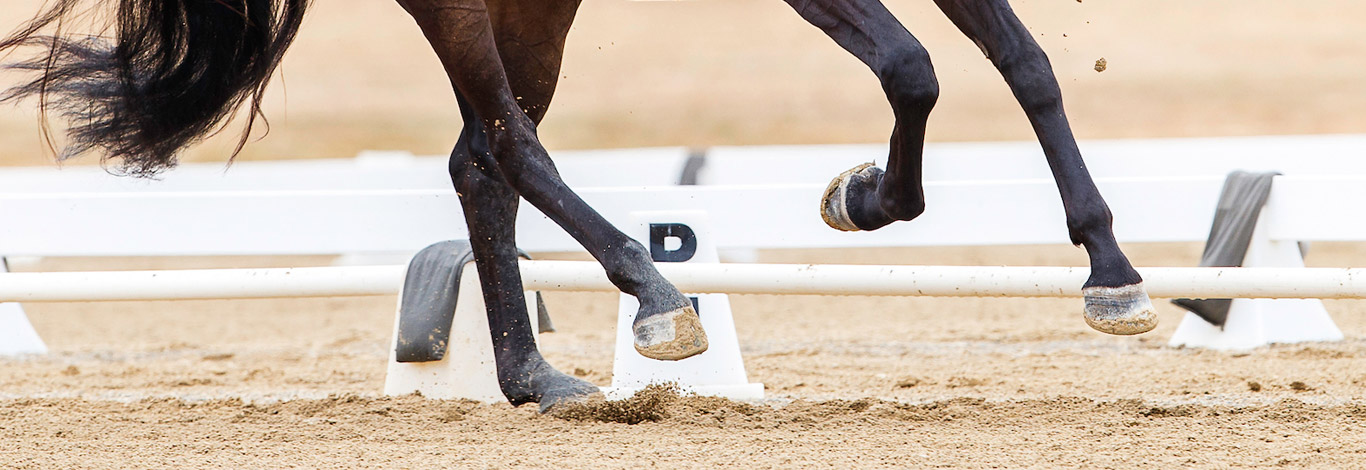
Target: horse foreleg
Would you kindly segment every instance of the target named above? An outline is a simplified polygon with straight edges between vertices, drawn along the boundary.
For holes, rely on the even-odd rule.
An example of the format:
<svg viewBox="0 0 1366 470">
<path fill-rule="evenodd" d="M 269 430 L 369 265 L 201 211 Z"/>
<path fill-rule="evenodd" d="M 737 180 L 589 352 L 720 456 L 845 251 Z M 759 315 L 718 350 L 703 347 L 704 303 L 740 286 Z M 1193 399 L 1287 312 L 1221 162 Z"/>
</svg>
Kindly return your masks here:
<svg viewBox="0 0 1366 470">
<path fill-rule="evenodd" d="M 511 90 L 487 7 L 479 0 L 403 0 L 404 5 L 417 21 L 442 62 L 458 94 L 467 98 L 468 107 L 478 116 L 497 170 L 512 188 L 563 228 L 586 248 L 605 268 L 608 278 L 622 291 L 636 297 L 641 305 L 633 326 L 636 349 L 647 357 L 666 360 L 681 359 L 705 352 L 707 343 L 700 321 L 689 300 L 659 274 L 645 248 L 615 228 L 563 183 L 535 132 L 535 122 L 519 104 L 517 97 Z M 528 15 L 544 13 L 531 8 Z M 516 10 L 502 13 L 516 14 Z"/>
<path fill-rule="evenodd" d="M 550 366 L 539 353 L 531 328 L 523 286 L 517 263 L 518 254 L 515 245 L 515 220 L 519 202 L 517 193 L 502 177 L 490 155 L 477 117 L 462 104 L 462 114 L 466 116 L 466 126 L 451 156 L 450 173 L 464 212 L 486 307 L 498 379 L 502 393 L 514 406 L 530 402 L 538 402 L 543 413 L 556 405 L 596 394 L 599 390 L 593 384 L 564 374 Z"/>
<path fill-rule="evenodd" d="M 1156 314 L 1142 285 L 1142 280 L 1120 249 L 1112 232 L 1112 216 L 1084 164 L 1063 109 L 1061 93 L 1047 57 L 1015 15 L 1006 0 L 935 0 L 939 7 L 959 29 L 977 44 L 1001 73 L 1027 115 L 1039 139 L 1061 194 L 1071 241 L 1086 248 L 1093 271 L 1083 288 L 1086 298 L 1085 318 L 1092 327 L 1103 332 L 1115 334 L 1138 334 L 1156 327 Z"/>
<path fill-rule="evenodd" d="M 849 231 L 876 229 L 898 220 L 910 220 L 920 215 L 925 207 L 921 174 L 921 164 L 927 118 L 938 97 L 938 83 L 927 51 L 878 0 L 786 0 L 799 14 L 872 69 L 881 82 L 896 118 L 885 171 L 870 164 L 860 165 L 836 177 L 828 187 L 822 201 L 822 218 L 833 228 Z"/>
</svg>

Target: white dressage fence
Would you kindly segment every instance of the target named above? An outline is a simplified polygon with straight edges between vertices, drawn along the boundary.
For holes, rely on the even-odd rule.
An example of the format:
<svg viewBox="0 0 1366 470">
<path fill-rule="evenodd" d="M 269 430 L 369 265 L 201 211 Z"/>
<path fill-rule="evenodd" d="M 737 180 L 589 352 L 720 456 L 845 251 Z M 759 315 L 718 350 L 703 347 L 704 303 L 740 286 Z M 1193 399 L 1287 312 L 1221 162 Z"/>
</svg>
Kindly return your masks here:
<svg viewBox="0 0 1366 470">
<path fill-rule="evenodd" d="M 304 191 L 0 194 L 0 246 L 10 256 L 139 256 L 336 254 L 362 252 L 414 252 L 436 240 L 467 238 L 460 207 L 453 190 L 378 190 L 374 191 Z M 609 220 L 619 222 L 640 211 L 697 210 L 709 213 L 717 248 L 831 248 L 1059 244 L 1069 242 L 1056 186 L 1051 180 L 927 182 L 925 190 L 929 207 L 919 219 L 871 232 L 848 233 L 831 230 L 815 214 L 824 185 L 583 188 L 578 193 Z M 1097 183 L 1117 217 L 1113 228 L 1122 242 L 1204 242 L 1223 181 L 1222 177 L 1156 178 L 1097 179 Z M 1347 216 L 1348 201 L 1366 201 L 1366 176 L 1278 176 L 1261 221 L 1270 241 L 1366 241 L 1366 217 Z M 518 245 L 531 253 L 583 251 L 579 245 L 546 217 L 529 207 L 518 214 Z"/>
<path fill-rule="evenodd" d="M 225 173 L 221 165 L 190 165 L 157 182 L 112 178 L 92 168 L 0 171 L 0 253 L 9 256 L 136 256 L 412 253 L 434 241 L 466 237 L 458 202 L 447 186 L 444 158 L 370 155 L 349 161 L 242 162 Z M 713 227 L 712 242 L 720 249 L 803 248 L 1057 244 L 1068 242 L 1059 196 L 1035 143 L 937 144 L 926 148 L 927 212 L 915 221 L 868 233 L 841 233 L 826 228 L 815 211 L 827 178 L 859 162 L 884 159 L 885 145 L 845 146 L 714 148 L 703 158 L 682 148 L 557 154 L 562 175 L 579 187 L 579 193 L 612 222 L 622 224 L 639 211 L 705 211 Z M 1233 169 L 1281 171 L 1262 216 L 1248 262 L 1262 266 L 1295 266 L 1300 257 L 1285 255 L 1296 241 L 1366 241 L 1366 217 L 1349 216 L 1355 201 L 1366 201 L 1366 136 L 1317 136 L 1082 142 L 1089 165 L 1116 216 L 1115 231 L 1122 242 L 1192 242 L 1206 239 L 1224 174 Z M 582 251 L 578 244 L 526 204 L 519 217 L 519 246 L 531 252 Z M 328 271 L 333 286 L 344 286 L 353 271 Z M 693 179 L 704 186 L 666 187 L 684 179 L 690 165 Z M 298 295 L 313 291 L 278 289 L 275 295 Z"/>
</svg>

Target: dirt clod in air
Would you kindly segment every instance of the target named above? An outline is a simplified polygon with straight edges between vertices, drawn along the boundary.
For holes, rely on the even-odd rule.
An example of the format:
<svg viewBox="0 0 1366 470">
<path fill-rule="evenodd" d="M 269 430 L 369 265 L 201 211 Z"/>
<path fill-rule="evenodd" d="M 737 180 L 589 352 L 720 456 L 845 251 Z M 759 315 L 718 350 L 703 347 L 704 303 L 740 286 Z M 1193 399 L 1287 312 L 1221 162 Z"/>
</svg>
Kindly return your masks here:
<svg viewBox="0 0 1366 470">
<path fill-rule="evenodd" d="M 1289 386 L 1292 390 L 1299 391 L 1306 391 L 1311 389 L 1305 382 L 1299 381 L 1294 381 L 1289 384 Z"/>
<path fill-rule="evenodd" d="M 669 406 L 679 398 L 679 390 L 675 384 L 651 384 L 627 399 L 612 401 L 597 398 L 586 402 L 570 404 L 557 407 L 551 411 L 552 416 L 562 419 L 576 421 L 592 421 L 621 423 L 633 425 L 648 421 L 653 422 L 661 421 L 669 416 Z"/>
<path fill-rule="evenodd" d="M 1097 72 L 1104 72 L 1107 67 L 1107 63 L 1106 59 L 1102 57 L 1095 62 L 1094 69 Z"/>
<path fill-rule="evenodd" d="M 1257 392 L 1261 391 L 1263 387 L 1259 382 L 1249 381 L 1247 385 L 1250 391 Z"/>
</svg>

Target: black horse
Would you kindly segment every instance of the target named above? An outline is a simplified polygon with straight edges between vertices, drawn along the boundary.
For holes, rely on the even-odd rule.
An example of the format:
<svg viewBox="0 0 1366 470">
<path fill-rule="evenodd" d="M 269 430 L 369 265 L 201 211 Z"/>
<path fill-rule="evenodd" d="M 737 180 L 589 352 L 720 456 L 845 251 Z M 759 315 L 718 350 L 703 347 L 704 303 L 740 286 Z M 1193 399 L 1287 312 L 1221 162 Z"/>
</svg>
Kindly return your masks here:
<svg viewBox="0 0 1366 470">
<path fill-rule="evenodd" d="M 656 271 L 646 250 L 599 215 L 563 183 L 535 133 L 556 88 L 565 40 L 581 0 L 397 0 L 413 17 L 441 60 L 455 90 L 464 125 L 449 161 L 450 176 L 461 200 L 482 283 L 502 391 L 513 405 L 539 401 L 542 409 L 597 393 L 595 386 L 557 371 L 538 353 L 529 324 L 514 243 L 514 220 L 521 195 L 577 239 L 602 264 L 614 285 L 639 299 L 641 305 L 633 326 L 636 348 L 648 358 L 679 360 L 704 352 L 708 342 L 690 302 Z M 40 15 L 0 42 L 0 52 L 31 44 L 46 52 L 12 67 L 35 73 L 32 80 L 7 92 L 5 100 L 36 97 L 43 112 L 54 112 L 69 122 L 68 142 L 58 158 L 98 151 L 122 173 L 144 177 L 173 166 L 180 150 L 222 129 L 241 106 L 250 107 L 239 151 L 260 111 L 262 92 L 298 29 L 310 0 L 119 0 L 107 38 L 64 34 L 62 23 L 82 14 L 79 0 L 51 0 Z M 1084 165 L 1063 110 L 1060 91 L 1047 58 L 1004 0 L 935 0 L 939 7 L 983 52 L 1000 71 L 1035 128 L 1061 193 L 1071 240 L 1087 249 L 1093 270 L 1085 286 L 1085 319 L 1095 329 L 1112 334 L 1139 334 L 1155 327 L 1155 315 L 1138 275 L 1119 248 L 1111 230 L 1112 217 Z M 862 165 L 837 176 L 823 197 L 821 216 L 838 230 L 873 230 L 893 222 L 916 218 L 925 208 L 920 172 L 926 120 L 938 97 L 938 86 L 927 51 L 878 0 L 786 0 L 799 14 L 869 66 L 880 79 L 896 118 L 886 169 Z"/>
</svg>

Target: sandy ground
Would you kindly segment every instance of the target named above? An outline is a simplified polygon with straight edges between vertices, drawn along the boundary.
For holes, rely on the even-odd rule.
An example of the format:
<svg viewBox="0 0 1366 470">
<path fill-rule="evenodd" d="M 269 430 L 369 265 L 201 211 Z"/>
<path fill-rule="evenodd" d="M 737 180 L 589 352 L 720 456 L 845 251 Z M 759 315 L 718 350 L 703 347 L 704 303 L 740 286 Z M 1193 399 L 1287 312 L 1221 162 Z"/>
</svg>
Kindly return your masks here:
<svg viewBox="0 0 1366 470">
<path fill-rule="evenodd" d="M 1340 343 L 1273 346 L 1238 354 L 1165 347 L 1181 313 L 1160 301 L 1161 325 L 1154 333 L 1128 338 L 1103 336 L 1085 327 L 1075 300 L 776 296 L 735 296 L 732 300 L 749 377 L 766 385 L 767 401 L 744 404 L 693 399 L 672 404 L 665 419 L 636 425 L 575 421 L 537 415 L 533 408 L 380 396 L 395 298 L 31 304 L 31 319 L 53 349 L 52 355 L 0 361 L 0 466 L 26 468 L 281 467 L 635 468 L 654 465 L 666 467 L 1086 467 L 1090 468 L 1290 466 L 1328 468 L 1356 467 L 1366 460 L 1366 303 L 1334 301 L 1327 305 L 1348 339 Z M 602 385 L 609 385 L 616 298 L 605 294 L 548 293 L 559 332 L 543 336 L 542 348 L 553 364 Z M 1018 247 L 991 249 L 900 249 L 876 253 L 840 251 L 764 252 L 760 261 L 1026 265 L 1077 264 L 1083 255 L 1069 247 Z M 1127 249 L 1139 265 L 1190 265 L 1198 258 L 1199 245 L 1133 245 Z M 1322 243 L 1308 257 L 1312 265 L 1359 266 L 1366 262 L 1366 246 Z M 25 269 L 87 269 L 114 264 L 108 260 L 51 260 Z M 237 260 L 250 265 L 315 264 L 326 259 Z M 168 267 L 165 260 L 150 260 L 130 267 Z"/>
<path fill-rule="evenodd" d="M 1163 301 L 1158 331 L 1126 339 L 1090 332 L 1073 300 L 735 296 L 733 303 L 749 376 L 766 385 L 769 401 L 746 404 L 686 399 L 667 406 L 669 418 L 637 425 L 570 421 L 500 405 L 379 397 L 395 300 L 391 297 L 239 301 L 29 304 L 30 318 L 54 352 L 48 356 L 0 360 L 0 468 L 295 467 L 469 468 L 782 467 L 1288 467 L 1347 468 L 1366 466 L 1366 303 L 1327 302 L 1348 340 L 1339 343 L 1278 346 L 1234 354 L 1165 347 L 1181 314 Z M 1016 0 L 1013 4 L 1052 57 L 1080 138 L 1366 132 L 1366 36 L 1360 35 L 1366 4 L 1348 0 L 1301 3 L 1264 0 L 1105 2 Z M 874 142 L 885 138 L 892 118 L 872 75 L 775 0 L 709 0 L 681 3 L 587 0 L 571 38 L 562 87 L 541 134 L 549 148 L 784 143 Z M 243 154 L 245 159 L 341 157 L 376 148 L 443 154 L 456 134 L 459 120 L 434 58 L 400 8 L 382 0 L 319 0 L 269 102 L 274 131 Z M 933 54 L 943 93 L 930 125 L 930 140 L 1029 139 L 1031 132 L 994 70 L 926 0 L 888 2 Z M 600 384 L 609 384 L 616 299 L 609 294 L 548 294 L 560 332 L 543 336 L 543 349 L 553 364 Z M 1084 253 L 1069 247 L 1007 247 L 990 249 L 764 252 L 760 261 L 787 262 L 1007 265 L 1084 265 Z M 327 258 L 177 260 L 48 260 L 23 270 L 327 264 Z M 0 165 L 46 165 L 30 108 L 0 109 Z M 1187 244 L 1127 246 L 1137 266 L 1195 265 L 1201 247 Z M 1366 245 L 1323 243 L 1310 252 L 1309 263 L 1322 266 L 1366 265 Z M 36 8 L 37 0 L 11 0 L 0 13 L 0 25 L 13 25 Z M 189 154 L 187 160 L 222 161 L 226 142 L 215 140 Z M 1102 56 L 1110 66 L 1103 74 L 1090 68 Z"/>
</svg>

